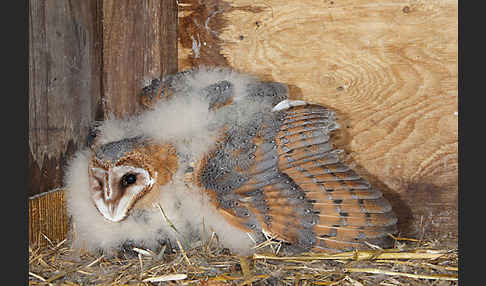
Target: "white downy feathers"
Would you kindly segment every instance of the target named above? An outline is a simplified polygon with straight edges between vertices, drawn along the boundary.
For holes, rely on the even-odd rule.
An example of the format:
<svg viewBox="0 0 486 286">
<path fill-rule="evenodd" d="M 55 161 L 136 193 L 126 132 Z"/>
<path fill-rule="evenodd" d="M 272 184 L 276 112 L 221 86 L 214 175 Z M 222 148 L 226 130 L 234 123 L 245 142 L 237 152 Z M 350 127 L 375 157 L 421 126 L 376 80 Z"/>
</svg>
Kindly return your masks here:
<svg viewBox="0 0 486 286">
<path fill-rule="evenodd" d="M 154 203 L 153 208 L 139 214 L 130 215 L 123 221 L 114 223 L 107 220 L 100 215 L 90 198 L 88 187 L 88 165 L 93 151 L 86 149 L 78 152 L 70 162 L 66 173 L 65 182 L 67 189 L 67 205 L 73 228 L 72 238 L 74 248 L 83 248 L 89 251 L 101 250 L 109 255 L 115 253 L 124 242 L 134 242 L 148 248 L 154 248 L 164 240 L 196 241 L 204 230 L 208 238 L 213 230 L 219 237 L 224 246 L 238 253 L 248 254 L 254 244 L 246 233 L 230 226 L 214 208 L 208 205 L 208 200 L 198 188 L 188 186 L 183 182 L 184 170 L 190 162 L 180 159 L 179 168 L 171 183 L 162 187 L 159 198 Z M 246 95 L 248 85 L 259 82 L 256 78 L 227 69 L 200 68 L 184 76 L 175 82 L 176 93 L 168 100 L 162 100 L 156 104 L 154 109 L 139 116 L 123 120 L 117 119 L 106 120 L 97 128 L 100 134 L 96 139 L 102 144 L 141 135 L 158 143 L 171 143 L 179 153 L 193 161 L 200 159 L 203 154 L 207 153 L 217 140 L 223 126 L 229 123 L 236 124 L 250 120 L 255 112 L 270 111 L 272 106 L 253 100 L 249 100 Z M 233 86 L 233 101 L 247 100 L 241 104 L 218 110 L 209 110 L 209 101 L 201 97 L 199 91 L 208 85 L 227 79 Z M 161 213 L 158 205 L 162 208 L 177 232 L 172 228 Z"/>
</svg>

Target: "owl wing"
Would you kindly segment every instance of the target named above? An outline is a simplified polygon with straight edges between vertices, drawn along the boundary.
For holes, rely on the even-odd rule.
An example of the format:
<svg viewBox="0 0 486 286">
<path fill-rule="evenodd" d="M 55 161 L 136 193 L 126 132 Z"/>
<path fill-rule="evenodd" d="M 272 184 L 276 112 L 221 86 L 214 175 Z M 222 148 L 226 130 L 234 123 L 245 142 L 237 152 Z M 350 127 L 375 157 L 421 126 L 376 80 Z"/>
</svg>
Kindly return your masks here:
<svg viewBox="0 0 486 286">
<path fill-rule="evenodd" d="M 273 112 L 256 114 L 254 120 L 242 126 L 227 126 L 224 136 L 215 149 L 201 161 L 195 173 L 195 183 L 207 192 L 215 206 L 232 225 L 251 233 L 265 233 L 309 250 L 319 251 L 326 250 L 343 250 L 364 247 L 364 241 L 386 247 L 392 241 L 387 234 L 396 232 L 396 220 L 390 205 L 378 190 L 371 187 L 369 183 L 339 160 L 338 151 L 331 146 L 329 133 L 337 127 L 334 118 L 334 113 L 325 107 L 301 102 L 297 106 L 286 100 L 275 107 Z"/>
<path fill-rule="evenodd" d="M 184 81 L 184 77 L 192 73 L 192 70 L 186 70 L 174 74 L 170 74 L 165 76 L 161 78 L 156 78 L 152 79 L 148 85 L 144 86 L 139 94 L 139 101 L 142 106 L 147 109 L 153 108 L 156 103 L 162 99 L 166 100 L 172 97 L 172 96 L 176 91 L 175 85 L 179 82 Z"/>
<path fill-rule="evenodd" d="M 208 99 L 209 109 L 215 110 L 233 103 L 235 93 L 237 88 L 244 89 L 244 93 L 250 98 L 262 100 L 263 99 L 267 100 L 270 104 L 275 105 L 283 100 L 287 99 L 288 89 L 286 85 L 276 82 L 262 82 L 255 80 L 249 81 L 246 87 L 235 86 L 235 78 L 229 78 L 225 79 L 224 72 L 216 75 L 222 78 L 211 84 L 199 86 L 194 86 L 187 78 L 192 76 L 197 77 L 201 77 L 199 70 L 186 70 L 175 74 L 168 75 L 160 79 L 156 78 L 151 81 L 151 83 L 143 88 L 139 95 L 140 102 L 145 108 L 150 109 L 161 99 L 168 100 L 176 94 L 180 96 L 185 93 L 191 92 L 195 93 L 199 96 Z M 200 79 L 205 80 L 206 78 Z"/>
</svg>

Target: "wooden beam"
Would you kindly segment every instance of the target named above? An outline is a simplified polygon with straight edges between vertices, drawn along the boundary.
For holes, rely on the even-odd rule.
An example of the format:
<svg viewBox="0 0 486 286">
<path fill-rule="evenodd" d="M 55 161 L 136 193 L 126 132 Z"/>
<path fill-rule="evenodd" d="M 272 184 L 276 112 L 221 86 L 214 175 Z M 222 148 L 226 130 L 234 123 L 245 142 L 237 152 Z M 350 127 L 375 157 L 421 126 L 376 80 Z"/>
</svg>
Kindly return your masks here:
<svg viewBox="0 0 486 286">
<path fill-rule="evenodd" d="M 114 0 L 103 0 L 103 102 L 106 118 L 111 116 L 122 117 L 140 112 L 142 108 L 137 97 L 145 83 L 154 78 L 177 72 L 177 0 L 118 1 Z"/>
<path fill-rule="evenodd" d="M 89 124 L 101 113 L 98 107 L 101 101 L 100 92 L 101 36 L 99 26 L 99 2 L 95 0 L 52 1 L 31 0 L 29 4 L 29 115 L 29 195 L 38 194 L 61 186 L 66 160 L 73 152 L 84 144 Z"/>
</svg>

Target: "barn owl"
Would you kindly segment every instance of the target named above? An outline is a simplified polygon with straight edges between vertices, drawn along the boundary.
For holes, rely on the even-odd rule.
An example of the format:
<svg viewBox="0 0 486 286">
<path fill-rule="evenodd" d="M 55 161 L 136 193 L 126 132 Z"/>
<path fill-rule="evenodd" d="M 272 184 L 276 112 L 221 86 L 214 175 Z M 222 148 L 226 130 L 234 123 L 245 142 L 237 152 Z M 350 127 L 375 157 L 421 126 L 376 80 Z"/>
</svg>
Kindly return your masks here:
<svg viewBox="0 0 486 286">
<path fill-rule="evenodd" d="M 65 179 L 67 204 L 72 226 L 71 236 L 74 248 L 115 253 L 126 243 L 154 250 L 163 242 L 194 242 L 215 233 L 222 245 L 237 254 L 246 255 L 253 253 L 257 244 L 270 236 L 301 251 L 340 251 L 366 247 L 369 243 L 385 247 L 391 244 L 389 233 L 395 233 L 397 220 L 388 201 L 364 179 L 340 161 L 339 150 L 334 149 L 330 141 L 330 133 L 338 127 L 333 111 L 321 105 L 288 99 L 288 88 L 282 83 L 260 81 L 255 77 L 224 68 L 202 67 L 153 80 L 143 91 L 147 110 L 141 114 L 123 119 L 108 119 L 96 126 L 88 147 L 77 152 L 68 165 Z"/>
</svg>

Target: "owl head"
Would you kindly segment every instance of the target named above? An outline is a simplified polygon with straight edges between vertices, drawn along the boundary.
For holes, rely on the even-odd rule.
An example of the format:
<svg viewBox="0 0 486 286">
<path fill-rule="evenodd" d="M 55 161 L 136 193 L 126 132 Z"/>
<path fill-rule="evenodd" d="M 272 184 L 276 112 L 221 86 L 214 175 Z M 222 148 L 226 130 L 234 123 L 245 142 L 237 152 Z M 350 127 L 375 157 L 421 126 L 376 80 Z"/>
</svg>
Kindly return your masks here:
<svg viewBox="0 0 486 286">
<path fill-rule="evenodd" d="M 175 148 L 171 145 L 161 145 L 155 144 L 148 139 L 138 136 L 139 137 L 128 138 L 103 144 L 93 144 L 89 147 L 93 150 L 88 170 L 90 198 L 98 211 L 106 220 L 113 222 L 119 222 L 125 219 L 132 209 L 145 208 L 158 193 L 159 187 L 165 185 L 170 181 L 177 168 L 178 162 Z"/>
</svg>

